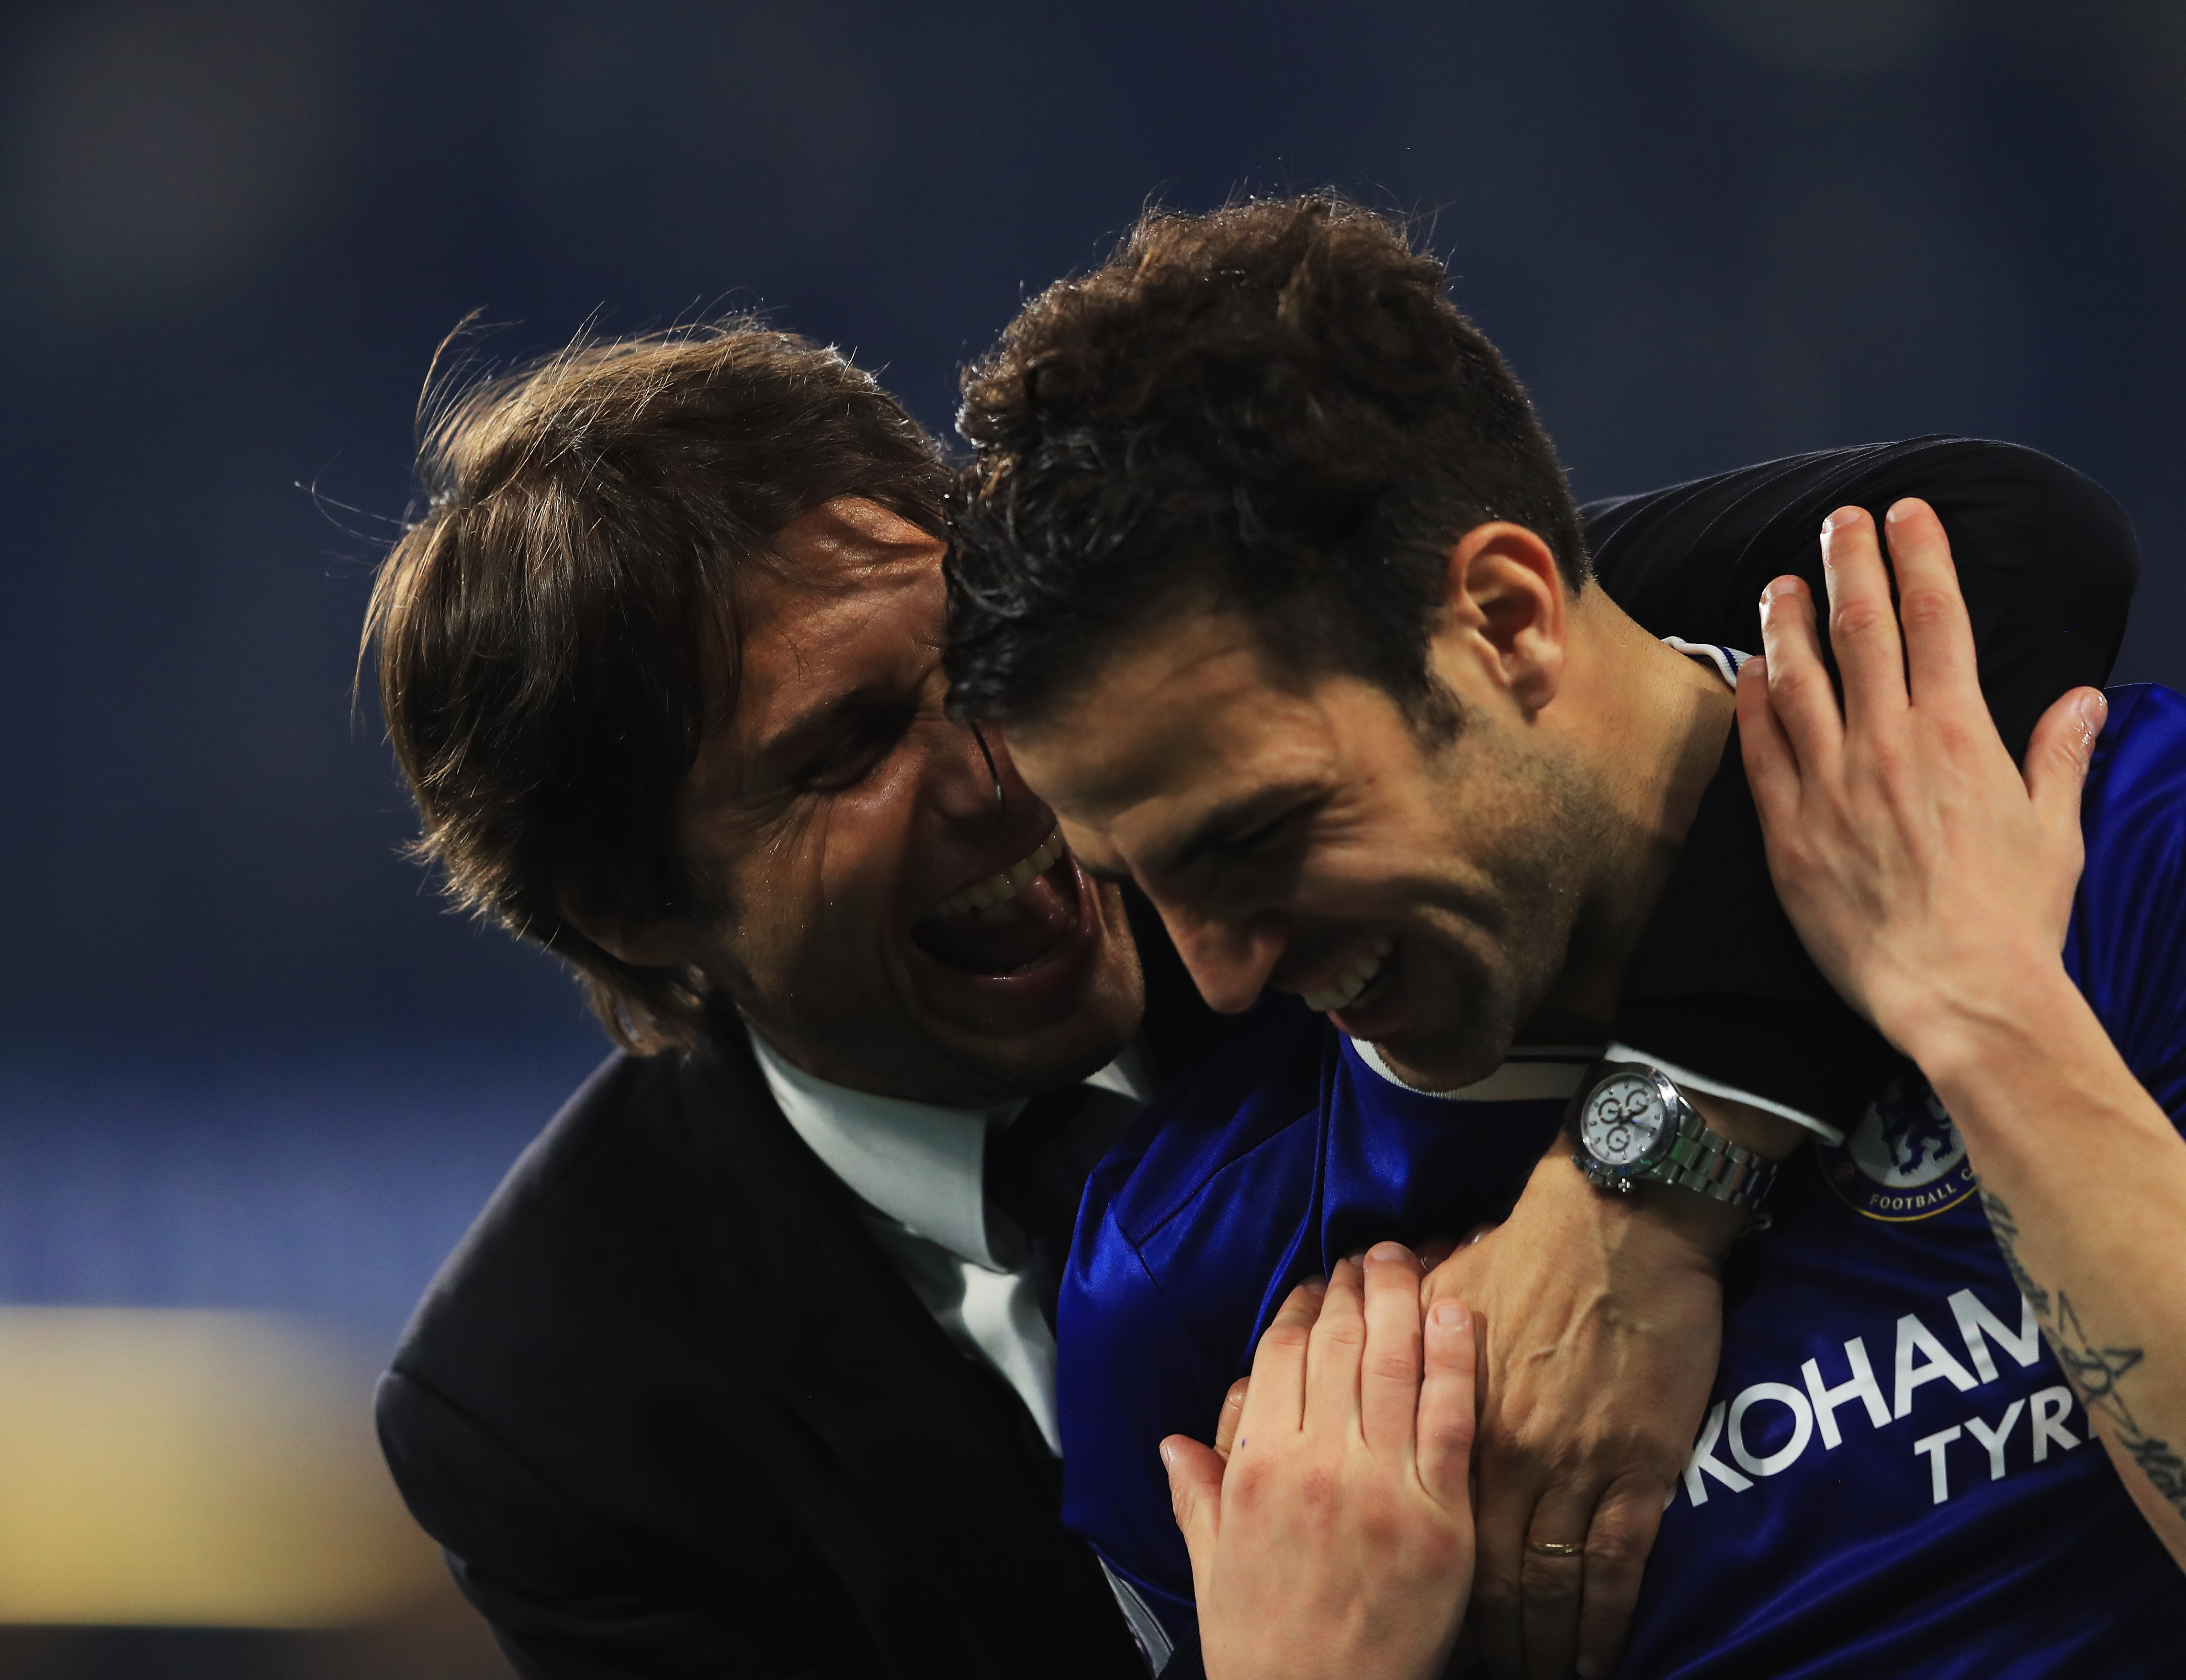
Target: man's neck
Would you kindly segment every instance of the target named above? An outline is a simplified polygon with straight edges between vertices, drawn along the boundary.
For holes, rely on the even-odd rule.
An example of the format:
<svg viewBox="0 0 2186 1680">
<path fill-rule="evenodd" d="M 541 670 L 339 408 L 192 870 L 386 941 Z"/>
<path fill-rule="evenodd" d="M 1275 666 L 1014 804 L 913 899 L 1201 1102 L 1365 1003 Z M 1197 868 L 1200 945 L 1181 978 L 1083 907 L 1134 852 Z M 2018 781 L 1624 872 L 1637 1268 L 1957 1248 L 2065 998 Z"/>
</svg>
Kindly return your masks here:
<svg viewBox="0 0 2186 1680">
<path fill-rule="evenodd" d="M 1586 590 L 1572 609 L 1573 627 L 1586 645 L 1570 666 L 1582 688 L 1573 715 L 1588 720 L 1586 748 L 1607 805 L 1612 840 L 1582 899 L 1564 973 L 1518 1036 L 1526 1042 L 1585 1042 L 1604 1037 L 1614 1016 L 1624 971 L 1670 876 L 1706 790 L 1718 770 L 1735 716 L 1735 697 L 1714 670 L 1648 635 L 1597 586 Z"/>
</svg>

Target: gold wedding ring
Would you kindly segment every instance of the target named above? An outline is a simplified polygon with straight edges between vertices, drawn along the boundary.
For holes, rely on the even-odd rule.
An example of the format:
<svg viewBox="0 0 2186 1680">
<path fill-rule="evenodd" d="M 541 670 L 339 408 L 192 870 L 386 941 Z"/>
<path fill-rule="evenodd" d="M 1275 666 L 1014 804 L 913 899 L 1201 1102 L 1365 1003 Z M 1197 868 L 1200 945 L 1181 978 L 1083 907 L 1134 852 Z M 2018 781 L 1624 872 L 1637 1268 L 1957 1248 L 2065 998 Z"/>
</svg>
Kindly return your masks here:
<svg viewBox="0 0 2186 1680">
<path fill-rule="evenodd" d="M 1554 1557 L 1576 1557 L 1583 1554 L 1583 1546 L 1576 1543 L 1549 1542 L 1532 1542 L 1531 1549 L 1539 1554 Z"/>
</svg>

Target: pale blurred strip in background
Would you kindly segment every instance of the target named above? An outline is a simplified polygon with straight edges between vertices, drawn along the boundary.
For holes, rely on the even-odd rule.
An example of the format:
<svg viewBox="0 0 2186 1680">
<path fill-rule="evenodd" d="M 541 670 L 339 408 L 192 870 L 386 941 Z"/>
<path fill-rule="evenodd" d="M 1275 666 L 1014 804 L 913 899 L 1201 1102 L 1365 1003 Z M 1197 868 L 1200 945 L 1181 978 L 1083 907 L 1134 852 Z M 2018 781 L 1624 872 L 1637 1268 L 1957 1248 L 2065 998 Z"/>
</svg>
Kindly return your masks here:
<svg viewBox="0 0 2186 1680">
<path fill-rule="evenodd" d="M 361 1419 L 373 1362 L 306 1322 L 244 1312 L 148 1308 L 0 1308 L 0 1622 L 305 1628 L 357 1627 L 397 1616 L 429 1591 L 440 1562 L 402 1509 Z"/>
<path fill-rule="evenodd" d="M 0 1308 L 0 1671 L 16 1677 L 86 1676 L 115 1667 L 240 1680 L 379 1676 L 461 1680 L 505 1672 L 485 1630 L 455 1598 L 438 1554 L 403 1511 L 373 1444 L 360 1404 L 373 1363 L 365 1351 L 302 1320 L 255 1313 L 177 1308 Z"/>
</svg>

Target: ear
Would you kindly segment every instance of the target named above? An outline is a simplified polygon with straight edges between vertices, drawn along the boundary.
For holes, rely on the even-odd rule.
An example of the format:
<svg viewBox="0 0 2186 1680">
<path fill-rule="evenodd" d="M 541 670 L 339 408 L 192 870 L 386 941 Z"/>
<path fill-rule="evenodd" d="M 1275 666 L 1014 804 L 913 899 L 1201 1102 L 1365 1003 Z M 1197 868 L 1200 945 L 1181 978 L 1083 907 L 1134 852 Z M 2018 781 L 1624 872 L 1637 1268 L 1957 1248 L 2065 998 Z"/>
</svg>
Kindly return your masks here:
<svg viewBox="0 0 2186 1680">
<path fill-rule="evenodd" d="M 1553 552 L 1540 536 L 1523 526 L 1493 520 L 1466 532 L 1453 546 L 1445 572 L 1443 619 L 1430 640 L 1430 655 L 1438 671 L 1463 693 L 1471 686 L 1462 680 L 1458 666 L 1468 666 L 1513 698 L 1529 716 L 1550 703 L 1561 686 L 1567 650 L 1568 595 Z"/>
</svg>

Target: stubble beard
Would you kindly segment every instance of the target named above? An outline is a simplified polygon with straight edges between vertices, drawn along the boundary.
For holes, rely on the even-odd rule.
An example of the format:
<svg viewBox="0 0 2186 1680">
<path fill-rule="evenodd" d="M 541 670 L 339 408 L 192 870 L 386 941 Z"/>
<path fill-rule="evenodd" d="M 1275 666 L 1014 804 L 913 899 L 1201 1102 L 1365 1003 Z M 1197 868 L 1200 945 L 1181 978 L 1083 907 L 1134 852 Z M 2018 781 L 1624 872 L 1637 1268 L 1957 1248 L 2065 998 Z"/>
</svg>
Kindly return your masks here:
<svg viewBox="0 0 2186 1680">
<path fill-rule="evenodd" d="M 1453 989 L 1452 1008 L 1433 1032 L 1382 1049 L 1396 1070 L 1427 1089 L 1452 1089 L 1484 1078 L 1505 1060 L 1516 1038 L 1564 977 L 1591 884 L 1615 846 L 1602 795 L 1577 768 L 1561 759 L 1501 744 L 1492 765 L 1470 765 L 1438 801 L 1455 852 L 1458 836 L 1478 832 L 1484 810 L 1478 798 L 1467 796 L 1484 772 L 1502 792 L 1493 809 L 1498 843 L 1477 862 L 1481 888 L 1456 894 L 1444 909 L 1460 932 L 1439 944 Z"/>
</svg>

